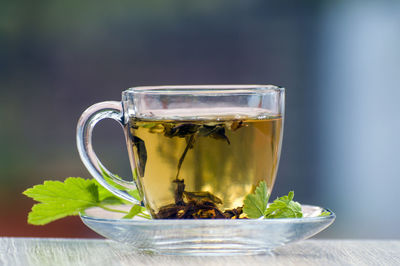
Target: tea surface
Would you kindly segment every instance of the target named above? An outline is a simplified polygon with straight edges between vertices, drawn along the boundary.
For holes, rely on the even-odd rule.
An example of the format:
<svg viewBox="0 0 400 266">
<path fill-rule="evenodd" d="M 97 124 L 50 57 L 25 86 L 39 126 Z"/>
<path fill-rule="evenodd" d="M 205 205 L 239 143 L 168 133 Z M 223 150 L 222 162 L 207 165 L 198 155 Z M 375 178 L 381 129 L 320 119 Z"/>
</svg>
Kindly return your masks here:
<svg viewBox="0 0 400 266">
<path fill-rule="evenodd" d="M 147 120 L 133 118 L 129 121 L 128 146 L 132 168 L 137 170 L 138 177 L 137 184 L 144 193 L 143 197 L 153 217 L 162 218 L 239 218 L 244 198 L 248 193 L 252 193 L 259 182 L 263 179 L 271 192 L 274 183 L 279 160 L 282 130 L 282 117 L 269 117 L 264 119 L 234 119 L 216 120 L 209 119 L 202 121 L 195 120 L 191 121 Z"/>
</svg>

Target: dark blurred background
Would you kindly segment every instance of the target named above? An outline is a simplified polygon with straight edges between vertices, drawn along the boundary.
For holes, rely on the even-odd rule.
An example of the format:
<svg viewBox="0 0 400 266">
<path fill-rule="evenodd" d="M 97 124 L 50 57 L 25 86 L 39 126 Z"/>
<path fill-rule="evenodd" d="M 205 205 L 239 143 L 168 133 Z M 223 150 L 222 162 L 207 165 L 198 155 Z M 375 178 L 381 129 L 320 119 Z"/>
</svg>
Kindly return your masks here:
<svg viewBox="0 0 400 266">
<path fill-rule="evenodd" d="M 103 100 L 120 100 L 121 90 L 138 85 L 201 84 L 276 84 L 287 88 L 285 131 L 281 161 L 273 198 L 294 189 L 298 201 L 330 208 L 338 214 L 336 222 L 317 237 L 346 238 L 400 238 L 400 214 L 398 210 L 400 179 L 400 104 L 400 1 L 241 1 L 221 0 L 183 1 L 179 0 L 161 1 L 17 1 L 1 0 L 0 5 L 0 236 L 97 237 L 75 217 L 67 218 L 41 227 L 26 225 L 26 216 L 34 202 L 21 194 L 23 190 L 46 179 L 61 180 L 69 176 L 90 177 L 79 158 L 75 142 L 75 127 L 80 114 L 90 105 Z M 94 144 L 98 155 L 111 170 L 122 176 L 130 176 L 130 170 L 122 131 L 114 121 L 104 121 L 95 129 Z"/>
</svg>

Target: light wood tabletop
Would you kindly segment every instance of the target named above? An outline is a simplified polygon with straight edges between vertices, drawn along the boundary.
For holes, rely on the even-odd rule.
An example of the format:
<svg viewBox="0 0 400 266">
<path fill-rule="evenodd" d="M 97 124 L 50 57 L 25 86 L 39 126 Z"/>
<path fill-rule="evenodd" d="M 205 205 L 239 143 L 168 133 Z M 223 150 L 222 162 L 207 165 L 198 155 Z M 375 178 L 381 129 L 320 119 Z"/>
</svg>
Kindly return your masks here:
<svg viewBox="0 0 400 266">
<path fill-rule="evenodd" d="M 128 247 L 110 240 L 90 239 L 67 239 L 45 238 L 0 238 L 0 265 L 108 265 L 186 265 L 244 265 L 248 266 L 261 265 L 376 265 L 400 265 L 400 240 L 308 240 L 281 247 L 275 250 L 273 255 L 244 256 L 202 257 L 158 255 L 135 251 Z"/>
</svg>

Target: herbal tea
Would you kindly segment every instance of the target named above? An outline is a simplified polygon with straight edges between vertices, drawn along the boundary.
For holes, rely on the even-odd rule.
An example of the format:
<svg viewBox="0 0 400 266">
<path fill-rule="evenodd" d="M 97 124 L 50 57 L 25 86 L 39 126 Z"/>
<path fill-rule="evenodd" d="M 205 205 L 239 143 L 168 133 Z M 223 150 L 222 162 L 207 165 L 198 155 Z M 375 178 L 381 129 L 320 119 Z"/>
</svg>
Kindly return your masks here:
<svg viewBox="0 0 400 266">
<path fill-rule="evenodd" d="M 270 193 L 273 186 L 277 170 L 281 143 L 282 123 L 282 118 L 278 116 L 260 119 L 256 118 L 246 118 L 236 119 L 230 118 L 219 119 L 207 117 L 201 120 L 192 119 L 178 120 L 146 120 L 135 118 L 131 118 L 128 124 L 128 148 L 132 165 L 132 169 L 136 169 L 138 179 L 136 183 L 144 193 L 143 197 L 153 217 L 163 219 L 171 218 L 176 219 L 211 218 L 241 218 L 243 202 L 246 195 L 253 192 L 259 181 L 265 181 Z"/>
</svg>

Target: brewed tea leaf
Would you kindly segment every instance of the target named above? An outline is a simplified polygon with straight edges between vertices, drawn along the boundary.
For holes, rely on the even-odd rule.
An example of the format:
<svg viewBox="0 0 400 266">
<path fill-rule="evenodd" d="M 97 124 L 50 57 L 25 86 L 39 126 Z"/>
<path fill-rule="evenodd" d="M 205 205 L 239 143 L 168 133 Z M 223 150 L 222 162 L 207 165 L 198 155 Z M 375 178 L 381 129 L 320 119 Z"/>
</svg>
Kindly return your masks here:
<svg viewBox="0 0 400 266">
<path fill-rule="evenodd" d="M 176 180 L 178 179 L 181 167 L 187 153 L 190 148 L 193 148 L 195 140 L 195 135 L 191 135 L 188 140 L 187 138 L 186 140 L 187 144 L 184 151 L 179 160 L 177 168 Z"/>
<path fill-rule="evenodd" d="M 157 123 L 145 123 L 141 124 L 141 127 L 145 128 L 149 128 L 150 129 L 158 125 Z"/>
<path fill-rule="evenodd" d="M 194 204 L 194 211 L 192 215 L 193 219 L 224 219 L 226 218 L 222 212 L 214 205 L 210 205 L 210 202 L 205 202 L 201 201 L 199 202 Z"/>
<path fill-rule="evenodd" d="M 142 177 L 144 177 L 146 163 L 147 161 L 147 152 L 144 141 L 141 139 L 135 136 L 131 136 L 132 140 L 133 143 L 137 150 L 138 156 L 139 156 L 138 165 L 139 175 Z"/>
<path fill-rule="evenodd" d="M 199 132 L 199 136 L 208 137 L 210 137 L 216 139 L 226 140 L 229 145 L 231 143 L 225 133 L 225 129 L 224 125 L 218 124 L 219 125 L 215 125 L 209 126 L 211 125 L 205 125 L 200 128 Z"/>
<path fill-rule="evenodd" d="M 225 127 L 221 126 L 217 126 L 210 136 L 211 137 L 215 139 L 226 140 L 228 144 L 230 144 L 230 140 L 228 138 L 225 133 Z"/>
<path fill-rule="evenodd" d="M 188 123 L 186 124 L 182 124 L 172 127 L 165 127 L 165 131 L 164 135 L 168 137 L 179 137 L 183 138 L 187 136 L 189 136 L 195 134 L 198 130 L 200 126 L 201 125 L 192 124 Z"/>
<path fill-rule="evenodd" d="M 189 147 L 189 149 L 193 149 L 194 148 L 194 144 L 196 140 L 196 135 L 190 135 L 192 136 L 187 136 L 185 137 L 186 143 Z"/>
<path fill-rule="evenodd" d="M 155 217 L 158 219 L 174 219 L 178 218 L 178 213 L 182 213 L 182 209 L 183 211 L 185 208 L 185 206 L 183 205 L 170 204 L 165 206 L 160 207 L 160 208 L 157 214 L 155 214 Z"/>
<path fill-rule="evenodd" d="M 243 208 L 241 207 L 237 207 L 237 208 L 229 210 L 225 210 L 223 214 L 224 214 L 224 216 L 228 219 L 239 219 L 241 214 L 243 213 Z"/>
<path fill-rule="evenodd" d="M 206 137 L 207 137 L 215 130 L 216 126 L 217 125 L 206 125 L 202 126 L 199 130 L 199 136 Z"/>
<path fill-rule="evenodd" d="M 194 192 L 190 192 L 184 191 L 183 193 L 185 197 L 186 197 L 188 201 L 194 200 L 195 201 L 201 201 L 199 200 L 208 201 L 217 204 L 222 204 L 222 200 L 216 196 L 207 191 Z"/>
<path fill-rule="evenodd" d="M 173 182 L 173 183 L 175 186 L 174 192 L 175 202 L 176 205 L 184 205 L 183 196 L 183 195 L 185 188 L 184 180 L 183 179 L 181 180 L 176 178 Z"/>
<path fill-rule="evenodd" d="M 192 200 L 187 203 L 183 202 L 183 205 L 171 204 L 161 207 L 158 212 L 155 216 L 160 219 L 225 219 L 226 217 L 216 206 L 215 204 L 209 201 L 199 200 Z"/>
<path fill-rule="evenodd" d="M 165 130 L 164 126 L 162 124 L 154 123 L 153 124 L 149 124 L 152 126 L 148 126 L 150 134 L 151 133 L 163 133 Z"/>
<path fill-rule="evenodd" d="M 232 122 L 231 126 L 230 124 L 230 129 L 233 131 L 235 131 L 243 127 L 244 127 L 248 126 L 242 121 L 244 120 L 239 120 L 241 121 L 236 121 Z"/>
</svg>

